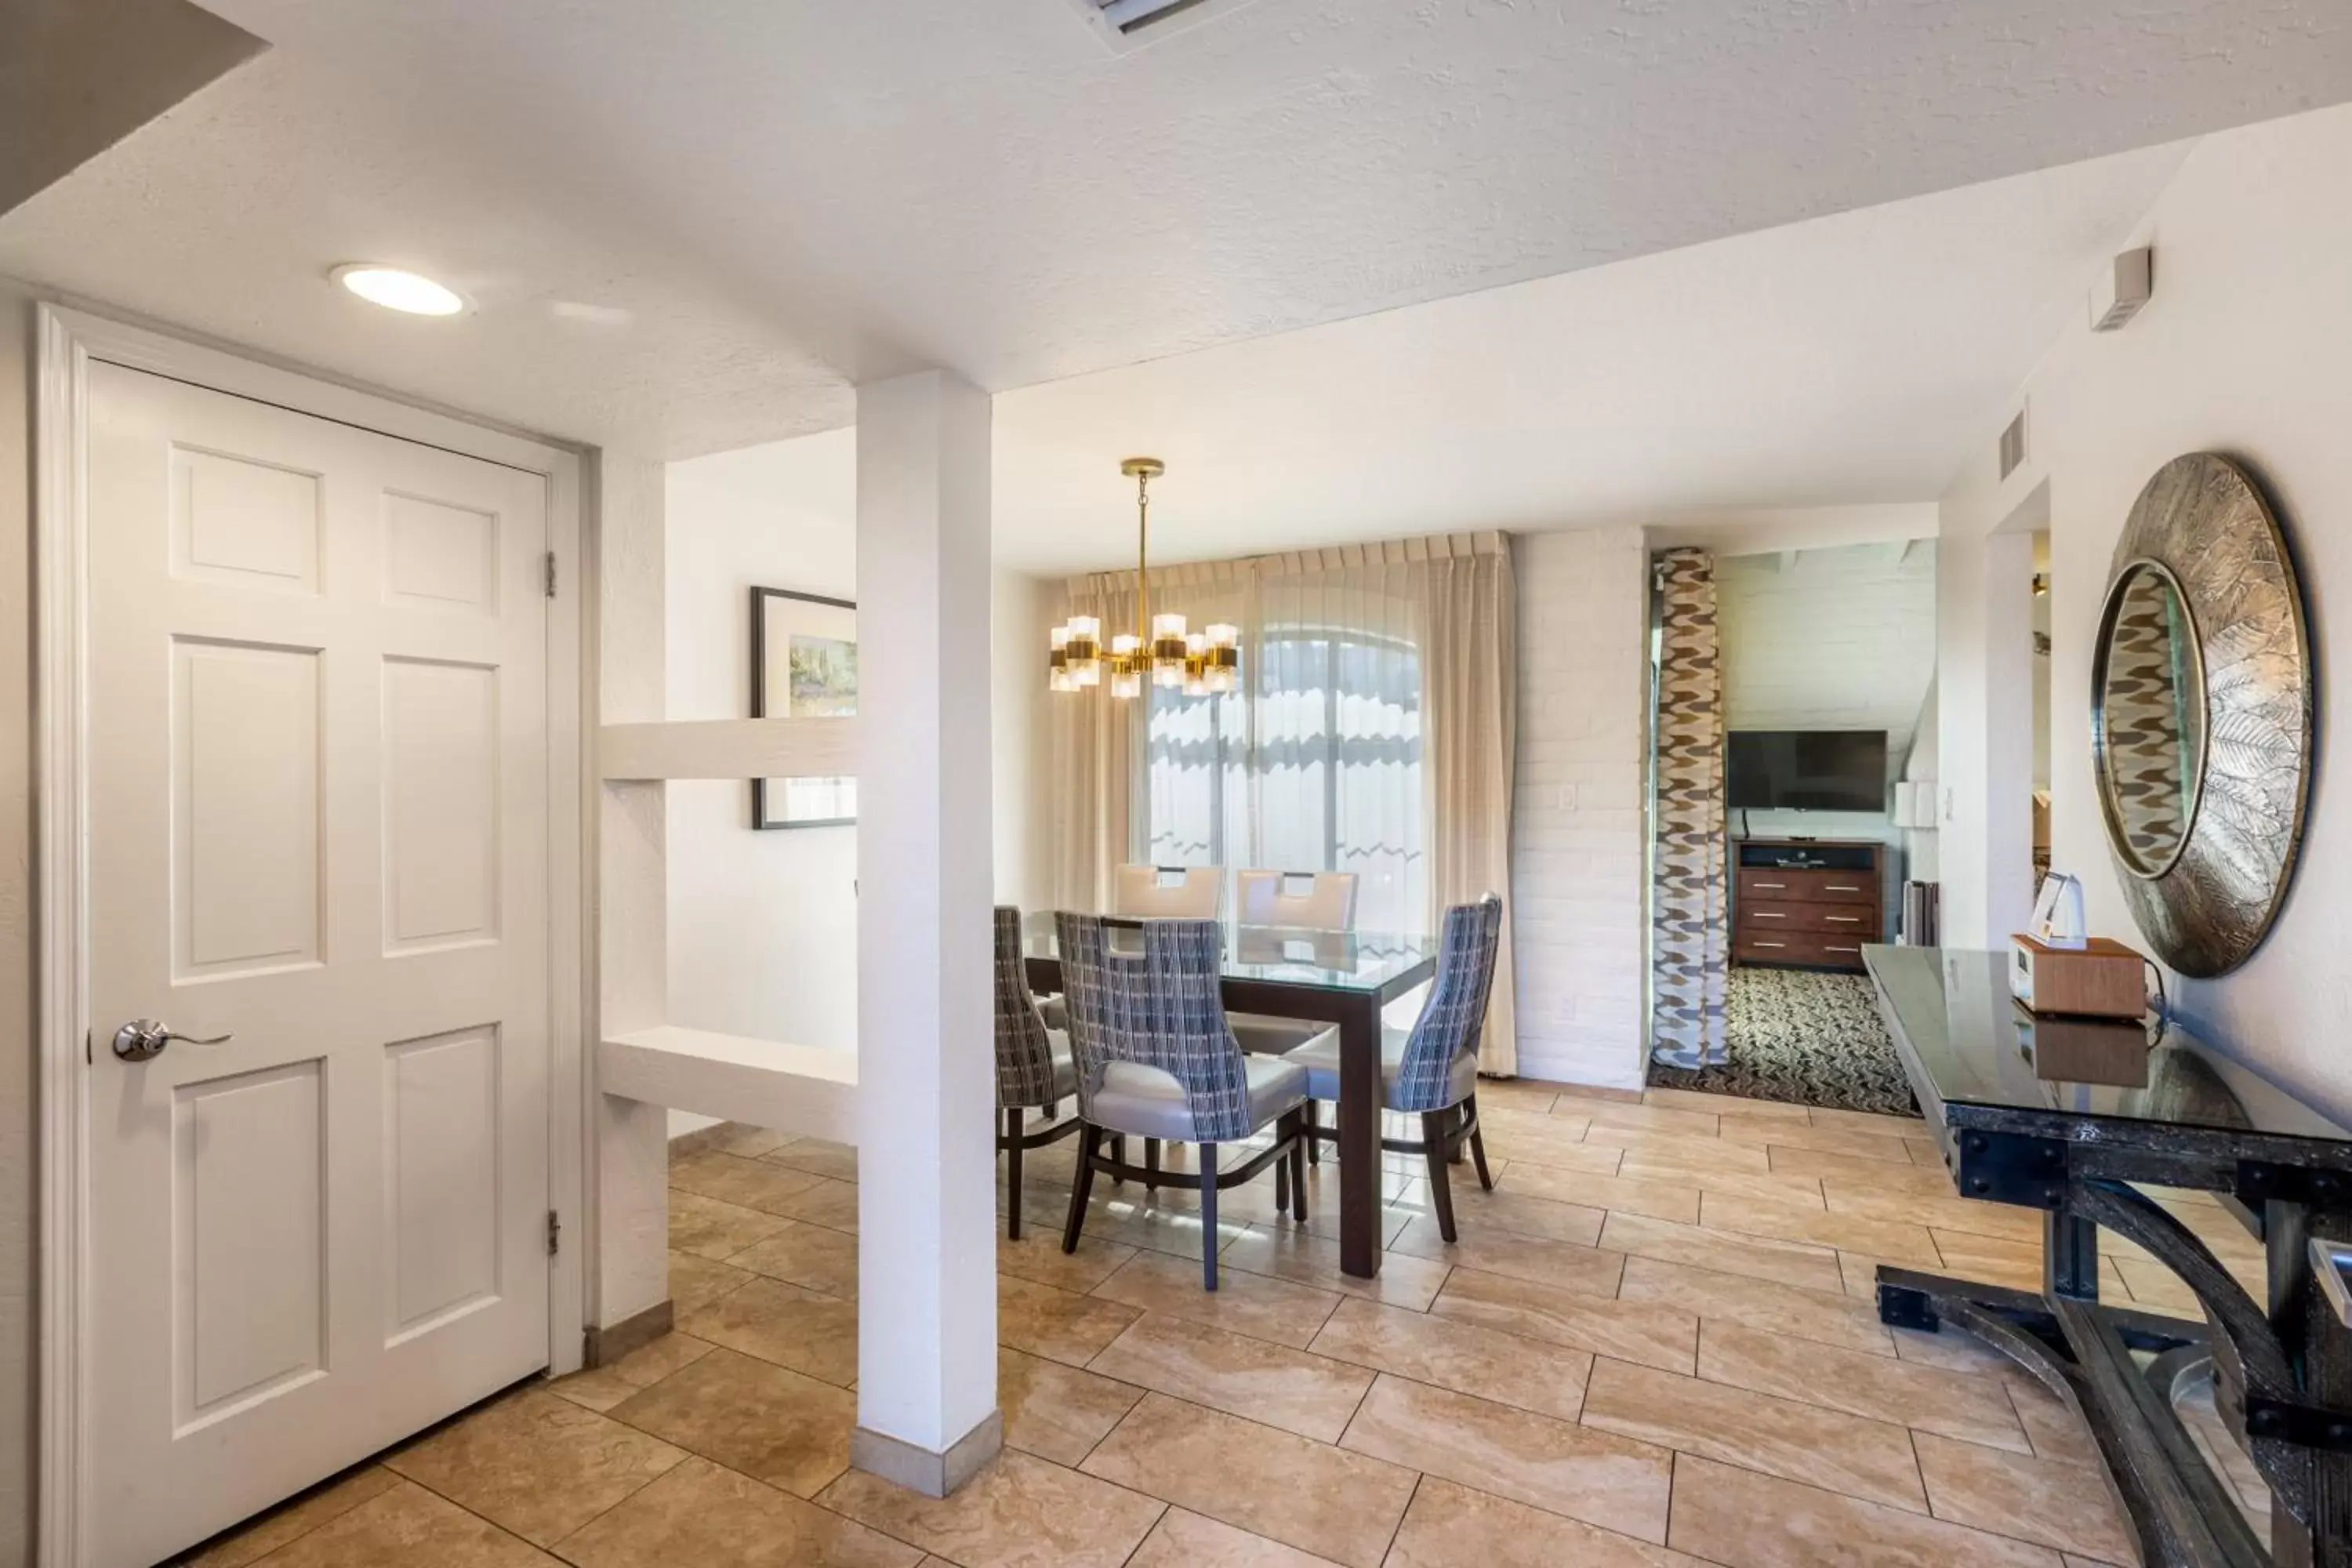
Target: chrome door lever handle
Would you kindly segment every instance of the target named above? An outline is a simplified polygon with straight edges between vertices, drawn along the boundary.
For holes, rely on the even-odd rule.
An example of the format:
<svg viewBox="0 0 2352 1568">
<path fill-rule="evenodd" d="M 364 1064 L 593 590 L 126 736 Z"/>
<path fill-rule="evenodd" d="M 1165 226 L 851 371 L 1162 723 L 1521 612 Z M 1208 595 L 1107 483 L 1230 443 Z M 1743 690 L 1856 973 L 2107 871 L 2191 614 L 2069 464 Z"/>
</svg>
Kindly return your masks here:
<svg viewBox="0 0 2352 1568">
<path fill-rule="evenodd" d="M 210 1046 L 226 1043 L 234 1037 L 229 1032 L 214 1037 L 197 1037 L 177 1035 L 167 1026 L 153 1019 L 138 1019 L 120 1026 L 113 1037 L 112 1050 L 118 1058 L 126 1061 L 139 1062 L 150 1060 L 160 1055 L 174 1039 L 189 1045 Z"/>
</svg>

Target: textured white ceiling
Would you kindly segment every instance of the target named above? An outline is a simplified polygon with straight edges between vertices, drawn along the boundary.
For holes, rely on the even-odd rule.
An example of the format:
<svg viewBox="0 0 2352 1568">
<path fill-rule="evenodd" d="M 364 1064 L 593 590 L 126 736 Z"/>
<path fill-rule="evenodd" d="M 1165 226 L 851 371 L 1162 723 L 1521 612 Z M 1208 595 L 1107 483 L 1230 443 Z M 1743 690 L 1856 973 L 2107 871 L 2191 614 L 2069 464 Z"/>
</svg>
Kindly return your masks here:
<svg viewBox="0 0 2352 1568">
<path fill-rule="evenodd" d="M 1133 547 L 1132 489 L 1117 459 L 1149 451 L 1171 465 L 1154 487 L 1154 560 L 1165 562 L 1456 529 L 1542 530 L 1627 521 L 1654 524 L 1660 541 L 1776 552 L 1933 535 L 1939 498 L 1972 443 L 1990 443 L 2034 361 L 2085 302 L 2090 277 L 2132 231 L 2190 149 L 2178 145 L 2137 152 L 1420 306 L 1003 393 L 994 400 L 994 543 L 999 563 L 1048 575 L 1128 564 Z M 691 465 L 701 486 L 722 486 L 730 515 L 764 517 L 772 526 L 855 530 L 855 431 L 840 430 L 706 458 Z"/>
<path fill-rule="evenodd" d="M 0 270 L 553 435 L 688 455 L 845 423 L 853 380 L 940 363 L 1001 390 L 1465 293 L 2196 133 L 2352 96 L 2352 20 L 2335 0 L 1255 0 L 1131 54 L 1110 53 L 1066 0 L 415 0 L 373 5 L 213 0 L 276 48 L 0 221 Z M 438 324 L 393 319 L 330 292 L 325 270 L 354 258 L 416 264 L 473 294 L 480 312 Z"/>
<path fill-rule="evenodd" d="M 2035 361 L 2085 301 L 2090 278 L 2143 216 L 2188 150 L 2179 145 L 2115 156 L 1411 308 L 1012 392 L 996 398 L 996 544 L 1003 562 L 1047 574 L 1121 563 L 1131 547 L 1131 505 L 1116 459 L 1133 449 L 1162 456 L 1171 468 L 1152 488 L 1155 557 L 1172 560 L 1454 529 L 1549 529 L 1617 521 L 1679 523 L 1688 538 L 1719 541 L 1752 524 L 1790 542 L 1828 542 L 1849 521 L 1870 531 L 1927 532 L 1910 508 L 1817 521 L 1809 539 L 1772 510 L 1934 500 L 1947 490 L 1971 443 L 1990 441 Z"/>
</svg>

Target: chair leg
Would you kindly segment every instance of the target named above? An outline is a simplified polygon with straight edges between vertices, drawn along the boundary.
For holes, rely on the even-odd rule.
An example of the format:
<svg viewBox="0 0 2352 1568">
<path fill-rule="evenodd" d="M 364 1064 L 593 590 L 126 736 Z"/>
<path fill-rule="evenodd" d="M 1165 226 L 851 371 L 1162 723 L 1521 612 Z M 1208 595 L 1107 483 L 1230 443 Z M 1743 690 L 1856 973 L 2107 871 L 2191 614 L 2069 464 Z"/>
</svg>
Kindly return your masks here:
<svg viewBox="0 0 2352 1568">
<path fill-rule="evenodd" d="M 1456 1241 L 1456 1230 L 1451 1200 L 1444 1112 L 1425 1113 L 1422 1118 L 1426 1161 L 1433 1206 L 1443 1240 L 1449 1245 Z"/>
<path fill-rule="evenodd" d="M 1290 1172 L 1290 1149 L 1286 1149 L 1275 1164 L 1276 1207 L 1278 1213 L 1286 1212 L 1289 1206 Z M 1296 1138 L 1298 1112 L 1290 1112 L 1278 1119 L 1276 1125 L 1276 1140 L 1287 1137 Z"/>
<path fill-rule="evenodd" d="M 1312 1135 L 1313 1130 L 1318 1128 L 1320 1121 L 1319 1102 L 1310 1100 L 1307 1104 L 1305 1113 L 1309 1133 L 1307 1140 L 1307 1159 L 1310 1163 L 1320 1165 L 1320 1141 Z"/>
<path fill-rule="evenodd" d="M 1113 1134 L 1111 1140 L 1111 1158 L 1120 1165 L 1126 1164 L 1126 1147 L 1124 1134 Z M 1124 1176 L 1114 1171 L 1112 1177 L 1115 1185 L 1124 1185 Z"/>
<path fill-rule="evenodd" d="M 1474 1094 L 1465 1100 L 1465 1112 L 1472 1127 L 1469 1142 L 1477 1175 L 1483 1189 L 1492 1191 L 1494 1184 L 1483 1142 L 1483 1134 L 1476 1125 L 1476 1101 Z"/>
<path fill-rule="evenodd" d="M 1203 1278 L 1205 1289 L 1213 1293 L 1218 1288 L 1217 1166 L 1216 1144 L 1202 1143 L 1198 1148 L 1201 1206 L 1200 1210 L 1203 1231 Z"/>
<path fill-rule="evenodd" d="M 1066 1225 L 1063 1249 L 1066 1255 L 1075 1253 L 1078 1244 L 1093 1177 L 1093 1160 L 1099 1134 L 1098 1129 L 1087 1124 L 1082 1124 L 1079 1131 L 1079 1159 L 1073 1184 L 1070 1206 Z"/>
<path fill-rule="evenodd" d="M 1160 1140 L 1154 1138 L 1145 1139 L 1145 1160 L 1148 1173 L 1147 1179 L 1147 1190 L 1156 1192 L 1159 1184 L 1158 1179 L 1160 1159 Z"/>
<path fill-rule="evenodd" d="M 1291 1148 L 1287 1161 L 1291 1174 L 1292 1214 L 1295 1220 L 1303 1225 L 1307 1218 L 1306 1183 L 1306 1168 L 1308 1150 L 1313 1144 L 1313 1139 L 1306 1134 L 1305 1124 L 1313 1114 L 1311 1100 L 1301 1114 L 1300 1136 Z"/>
<path fill-rule="evenodd" d="M 1452 1123 L 1458 1115 L 1460 1121 L 1449 1143 L 1449 1160 L 1452 1164 L 1460 1165 L 1465 1163 L 1466 1141 L 1458 1136 L 1459 1126 L 1467 1126 L 1467 1114 L 1457 1108 L 1456 1111 L 1446 1119 Z"/>
<path fill-rule="evenodd" d="M 1018 1241 L 1022 1236 L 1023 1113 L 1019 1108 L 1008 1108 L 1003 1112 L 1007 1155 L 1008 1239 Z"/>
</svg>

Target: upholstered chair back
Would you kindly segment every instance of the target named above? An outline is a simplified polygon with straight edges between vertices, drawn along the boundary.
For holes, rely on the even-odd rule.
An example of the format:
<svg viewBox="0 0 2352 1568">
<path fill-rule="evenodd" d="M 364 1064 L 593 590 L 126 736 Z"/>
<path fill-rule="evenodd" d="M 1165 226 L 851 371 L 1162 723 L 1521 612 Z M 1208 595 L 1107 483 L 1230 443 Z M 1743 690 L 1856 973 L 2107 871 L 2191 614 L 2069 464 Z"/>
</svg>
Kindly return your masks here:
<svg viewBox="0 0 2352 1568">
<path fill-rule="evenodd" d="M 1118 927 L 1111 918 L 1063 911 L 1056 914 L 1058 943 L 1082 1114 L 1093 1121 L 1092 1100 L 1110 1062 L 1130 1062 L 1160 1069 L 1174 1078 L 1183 1093 L 1198 1142 L 1245 1139 L 1253 1130 L 1244 1058 L 1226 1019 L 1220 994 L 1221 926 L 1213 920 L 1147 919 L 1139 927 Z M 1125 951 L 1113 950 L 1115 934 Z"/>
<path fill-rule="evenodd" d="M 1041 1107 L 1055 1103 L 1051 1047 L 1046 1026 L 1028 983 L 1022 948 L 1021 911 L 1013 906 L 996 906 L 993 911 L 994 955 L 994 1036 L 998 1108 L 1003 1109 Z"/>
<path fill-rule="evenodd" d="M 1452 906 L 1444 915 L 1437 971 L 1429 997 L 1406 1042 L 1390 1108 L 1402 1111 L 1430 1111 L 1446 1109 L 1457 1098 L 1451 1089 L 1457 1061 L 1477 1052 L 1495 972 L 1502 912 L 1501 898 L 1490 891 L 1476 902 Z"/>
<path fill-rule="evenodd" d="M 1120 865 L 1116 872 L 1114 914 L 1129 918 L 1180 919 L 1215 919 L 1221 912 L 1223 870 L 1216 867 L 1168 868 L 1164 882 L 1162 868 L 1148 865 Z"/>
<path fill-rule="evenodd" d="M 1358 886 L 1357 874 L 1341 872 L 1292 873 L 1262 869 L 1243 869 L 1236 876 L 1236 919 L 1243 925 L 1287 927 L 1325 931 L 1346 931 L 1354 930 Z"/>
</svg>

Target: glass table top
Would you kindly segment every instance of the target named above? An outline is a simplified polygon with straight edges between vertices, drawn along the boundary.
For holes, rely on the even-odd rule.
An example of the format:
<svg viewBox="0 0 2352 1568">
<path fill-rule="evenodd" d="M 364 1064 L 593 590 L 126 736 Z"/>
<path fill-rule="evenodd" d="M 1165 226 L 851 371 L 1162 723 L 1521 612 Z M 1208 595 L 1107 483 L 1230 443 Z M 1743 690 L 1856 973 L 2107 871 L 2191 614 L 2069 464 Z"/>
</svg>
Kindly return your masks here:
<svg viewBox="0 0 2352 1568">
<path fill-rule="evenodd" d="M 1341 932 L 1287 927 L 1248 926 L 1224 921 L 1223 975 L 1225 979 L 1295 984 L 1338 990 L 1376 992 L 1435 962 L 1439 947 L 1437 938 L 1367 932 Z M 1024 917 L 1024 955 L 1034 959 L 1057 959 L 1053 914 L 1040 910 Z M 1114 951 L 1140 951 L 1140 921 L 1114 921 L 1112 942 Z"/>
<path fill-rule="evenodd" d="M 2059 1112 L 2177 1126 L 2245 1131 L 2342 1141 L 2352 1135 L 2296 1099 L 2216 1050 L 2175 1022 L 2159 1033 L 2152 1024 L 2036 1016 L 2011 998 L 2006 953 L 1921 947 L 1867 946 L 1865 962 L 1914 1060 L 1942 1103 Z"/>
</svg>

